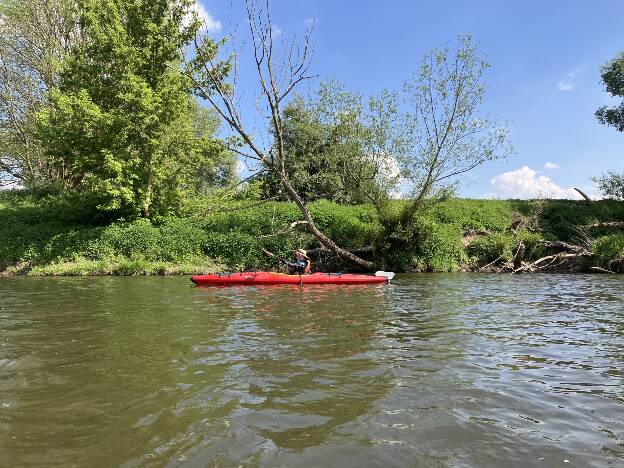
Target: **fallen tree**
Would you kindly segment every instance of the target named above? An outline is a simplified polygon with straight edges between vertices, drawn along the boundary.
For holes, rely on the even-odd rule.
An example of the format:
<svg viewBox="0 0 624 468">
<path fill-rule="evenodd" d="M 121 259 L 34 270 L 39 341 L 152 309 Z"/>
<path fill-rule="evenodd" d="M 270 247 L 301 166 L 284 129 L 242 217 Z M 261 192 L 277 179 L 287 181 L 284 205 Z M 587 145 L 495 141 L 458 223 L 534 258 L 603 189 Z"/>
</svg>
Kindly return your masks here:
<svg viewBox="0 0 624 468">
<path fill-rule="evenodd" d="M 229 59 L 219 60 L 219 46 L 206 37 L 195 36 L 195 55 L 185 67 L 185 74 L 192 82 L 197 95 L 208 102 L 228 125 L 237 138 L 237 142 L 232 142 L 230 149 L 243 158 L 256 161 L 279 182 L 289 197 L 298 207 L 308 230 L 321 246 L 333 252 L 344 261 L 369 271 L 376 265 L 340 247 L 317 227 L 304 199 L 298 193 L 288 175 L 287 153 L 284 149 L 284 129 L 282 110 L 285 100 L 299 84 L 311 78 L 309 72 L 312 49 L 310 44 L 311 26 L 305 33 L 302 44 L 297 43 L 296 38 L 289 42 L 283 41 L 281 47 L 275 44 L 276 29 L 272 24 L 268 1 L 263 9 L 257 10 L 255 2 L 248 0 L 246 4 L 247 18 L 255 68 L 259 87 L 259 98 L 255 102 L 259 115 L 269 120 L 268 133 L 273 135 L 275 143 L 264 149 L 258 144 L 241 117 L 240 98 L 236 92 L 236 78 L 238 67 L 239 49 L 234 48 Z M 233 69 L 234 82 L 226 83 L 226 76 Z"/>
</svg>

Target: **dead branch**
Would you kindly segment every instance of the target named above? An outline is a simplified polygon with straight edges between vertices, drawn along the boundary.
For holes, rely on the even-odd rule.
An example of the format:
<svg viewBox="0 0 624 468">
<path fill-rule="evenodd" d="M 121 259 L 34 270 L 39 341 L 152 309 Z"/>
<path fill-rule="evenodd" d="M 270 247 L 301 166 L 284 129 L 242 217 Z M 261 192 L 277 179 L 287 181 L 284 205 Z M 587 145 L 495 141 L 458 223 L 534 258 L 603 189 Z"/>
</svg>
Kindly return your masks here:
<svg viewBox="0 0 624 468">
<path fill-rule="evenodd" d="M 613 222 L 600 222 L 584 225 L 579 226 L 579 227 L 587 229 L 588 228 L 617 228 L 624 229 L 624 222 L 621 222 L 615 221 Z"/>
<path fill-rule="evenodd" d="M 588 202 L 592 202 L 592 200 L 585 192 L 578 188 L 574 187 L 574 191 L 575 190 Z"/>
<path fill-rule="evenodd" d="M 354 254 L 370 253 L 375 251 L 375 246 L 366 246 L 356 249 L 351 249 L 348 251 Z M 324 247 L 320 247 L 318 248 L 310 249 L 307 251 L 308 255 L 314 255 L 324 253 L 333 253 L 332 251 Z"/>
<path fill-rule="evenodd" d="M 463 237 L 474 236 L 486 236 L 490 234 L 489 230 L 483 229 L 472 229 L 465 231 L 462 235 Z"/>
<path fill-rule="evenodd" d="M 518 268 L 513 270 L 511 274 L 522 272 L 531 272 L 543 270 L 551 266 L 554 262 L 564 260 L 568 260 L 574 258 L 587 257 L 593 255 L 592 253 L 588 252 L 583 252 L 581 253 L 560 253 L 546 256 L 539 259 L 529 264 L 525 264 Z"/>
<path fill-rule="evenodd" d="M 305 202 L 291 184 L 287 172 L 287 155 L 284 149 L 284 132 L 282 118 L 281 103 L 300 83 L 313 77 L 308 72 L 313 51 L 310 42 L 310 29 L 304 36 L 302 48 L 296 48 L 294 42 L 284 49 L 284 57 L 281 68 L 280 63 L 276 62 L 273 33 L 274 29 L 271 18 L 268 0 L 265 9 L 258 10 L 254 0 L 245 0 L 247 17 L 251 39 L 252 54 L 261 96 L 266 106 L 267 116 L 274 139 L 274 144 L 266 151 L 255 143 L 251 133 L 247 131 L 240 114 L 234 88 L 225 84 L 223 76 L 219 72 L 219 63 L 215 63 L 214 47 L 207 47 L 207 55 L 203 46 L 211 44 L 196 38 L 196 56 L 185 73 L 194 85 L 196 93 L 210 104 L 241 139 L 253 155 L 245 153 L 244 157 L 251 157 L 260 161 L 268 171 L 272 173 L 282 185 L 289 197 L 298 207 L 310 232 L 323 247 L 335 253 L 343 260 L 369 270 L 375 268 L 373 263 L 363 259 L 340 247 L 317 228 Z"/>
<path fill-rule="evenodd" d="M 549 248 L 562 250 L 574 253 L 587 253 L 587 251 L 583 246 L 574 245 L 561 241 L 552 241 L 541 240 L 539 243 Z"/>
<path fill-rule="evenodd" d="M 594 266 L 595 267 L 591 267 L 591 270 L 594 271 L 601 273 L 612 274 L 616 274 L 616 272 L 606 269 Z"/>
<path fill-rule="evenodd" d="M 513 268 L 516 269 L 521 268 L 522 264 L 523 257 L 525 249 L 525 245 L 524 242 L 520 241 L 518 247 L 518 248 L 514 256 L 512 261 L 513 263 Z"/>
<path fill-rule="evenodd" d="M 499 256 L 493 261 L 482 267 L 478 270 L 479 272 L 484 271 L 491 266 L 492 266 L 502 259 L 502 256 Z M 500 273 L 500 270 L 499 271 Z"/>
</svg>

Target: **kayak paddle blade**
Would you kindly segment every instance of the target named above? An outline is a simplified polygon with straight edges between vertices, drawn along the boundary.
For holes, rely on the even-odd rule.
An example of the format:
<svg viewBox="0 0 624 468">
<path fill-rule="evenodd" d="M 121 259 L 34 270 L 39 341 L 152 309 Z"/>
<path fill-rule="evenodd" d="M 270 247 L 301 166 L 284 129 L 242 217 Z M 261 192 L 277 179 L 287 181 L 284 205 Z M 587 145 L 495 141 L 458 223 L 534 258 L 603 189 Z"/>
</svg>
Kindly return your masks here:
<svg viewBox="0 0 624 468">
<path fill-rule="evenodd" d="M 393 272 L 377 271 L 375 274 L 375 276 L 380 277 L 385 277 L 389 281 L 393 279 L 395 275 L 395 273 Z"/>
</svg>

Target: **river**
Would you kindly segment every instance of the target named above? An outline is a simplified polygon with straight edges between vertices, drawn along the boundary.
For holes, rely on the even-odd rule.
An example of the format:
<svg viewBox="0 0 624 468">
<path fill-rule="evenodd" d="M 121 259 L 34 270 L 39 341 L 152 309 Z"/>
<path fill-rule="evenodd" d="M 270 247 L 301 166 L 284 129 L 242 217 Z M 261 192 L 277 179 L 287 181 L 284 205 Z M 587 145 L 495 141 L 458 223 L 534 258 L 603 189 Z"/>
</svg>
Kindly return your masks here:
<svg viewBox="0 0 624 468">
<path fill-rule="evenodd" d="M 624 466 L 624 280 L 617 276 L 535 274 L 523 276 L 462 274 L 399 275 L 392 284 L 383 286 L 237 287 L 194 287 L 187 278 L 0 278 L 0 466 L 389 466 L 576 466 L 583 467 Z"/>
</svg>

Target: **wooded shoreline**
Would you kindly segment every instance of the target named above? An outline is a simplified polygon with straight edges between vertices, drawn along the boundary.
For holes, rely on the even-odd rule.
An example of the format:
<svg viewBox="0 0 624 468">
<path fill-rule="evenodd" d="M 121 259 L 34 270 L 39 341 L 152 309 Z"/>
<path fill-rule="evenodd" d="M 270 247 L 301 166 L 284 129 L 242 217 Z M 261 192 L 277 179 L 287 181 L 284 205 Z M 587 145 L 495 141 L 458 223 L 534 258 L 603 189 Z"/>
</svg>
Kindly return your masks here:
<svg viewBox="0 0 624 468">
<path fill-rule="evenodd" d="M 295 248 L 309 249 L 316 271 L 353 270 L 336 256 L 322 248 L 301 222 L 301 216 L 294 203 L 284 202 L 253 203 L 248 200 L 229 200 L 207 209 L 202 198 L 189 202 L 179 217 L 112 221 L 93 217 L 78 204 L 61 196 L 38 196 L 22 191 L 8 191 L 0 194 L 0 274 L 38 276 L 71 275 L 150 275 L 193 274 L 212 271 L 277 270 L 280 266 L 261 252 L 266 249 L 287 258 Z M 385 232 L 372 205 L 345 206 L 322 200 L 308 205 L 318 225 L 345 248 L 375 263 L 376 267 L 399 272 L 442 272 L 463 271 L 503 273 L 541 271 L 621 272 L 624 255 L 623 204 L 617 201 L 605 200 L 592 202 L 564 200 L 491 200 L 451 199 L 432 204 L 417 221 L 407 237 L 411 242 L 393 243 L 393 232 Z M 406 201 L 396 200 L 392 204 L 399 210 Z"/>
</svg>

